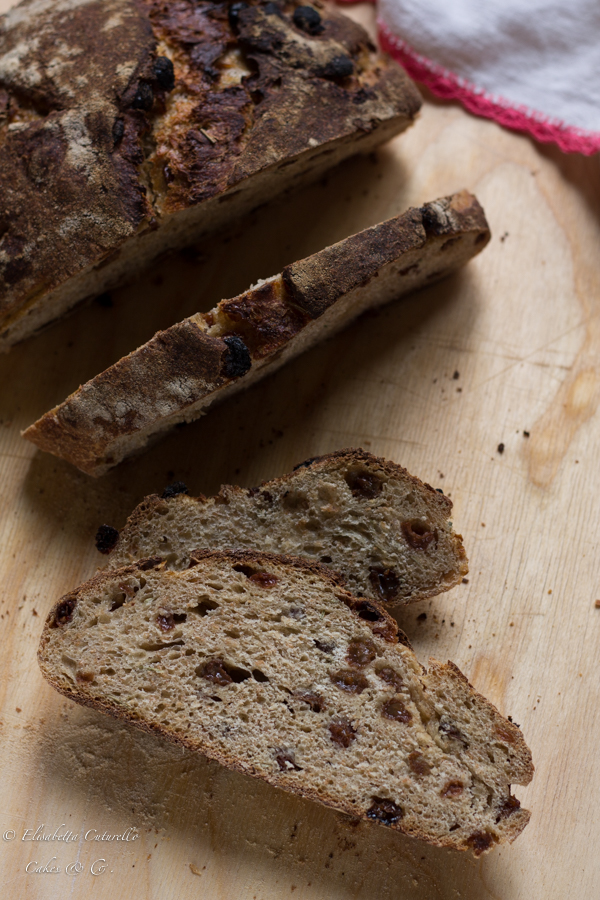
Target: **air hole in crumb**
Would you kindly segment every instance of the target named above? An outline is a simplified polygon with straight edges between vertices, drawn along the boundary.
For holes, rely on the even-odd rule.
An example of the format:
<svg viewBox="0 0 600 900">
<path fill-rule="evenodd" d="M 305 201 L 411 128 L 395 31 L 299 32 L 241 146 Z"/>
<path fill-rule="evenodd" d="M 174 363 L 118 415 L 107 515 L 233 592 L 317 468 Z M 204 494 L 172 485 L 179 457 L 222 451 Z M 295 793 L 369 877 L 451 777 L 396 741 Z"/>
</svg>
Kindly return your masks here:
<svg viewBox="0 0 600 900">
<path fill-rule="evenodd" d="M 320 560 L 321 563 L 328 564 L 332 562 L 332 558 L 329 556 L 322 556 Z"/>
<path fill-rule="evenodd" d="M 269 682 L 269 678 L 262 671 L 258 669 L 253 669 L 252 672 L 253 677 L 257 682 L 262 683 Z"/>
<path fill-rule="evenodd" d="M 212 611 L 219 608 L 219 604 L 208 597 L 203 597 L 196 606 L 190 609 L 189 611 L 203 617 Z"/>
<path fill-rule="evenodd" d="M 186 643 L 182 640 L 176 640 L 178 641 L 166 642 L 144 642 L 138 645 L 141 649 L 149 652 L 153 652 L 176 646 L 182 646 Z"/>
</svg>

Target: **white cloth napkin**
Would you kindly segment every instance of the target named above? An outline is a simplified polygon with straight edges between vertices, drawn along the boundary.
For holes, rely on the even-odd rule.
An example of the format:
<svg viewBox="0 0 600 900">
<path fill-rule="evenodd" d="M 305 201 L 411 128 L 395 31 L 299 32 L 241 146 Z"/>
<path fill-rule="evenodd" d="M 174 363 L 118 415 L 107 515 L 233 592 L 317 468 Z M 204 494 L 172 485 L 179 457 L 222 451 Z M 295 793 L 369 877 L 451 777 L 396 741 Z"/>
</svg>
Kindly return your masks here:
<svg viewBox="0 0 600 900">
<path fill-rule="evenodd" d="M 556 142 L 563 151 L 590 154 L 600 151 L 600 0 L 378 0 L 378 21 L 382 46 L 402 64 L 413 78 L 425 84 L 438 96 L 460 100 L 471 112 L 495 119 L 505 126 L 527 131 L 539 140 Z"/>
</svg>

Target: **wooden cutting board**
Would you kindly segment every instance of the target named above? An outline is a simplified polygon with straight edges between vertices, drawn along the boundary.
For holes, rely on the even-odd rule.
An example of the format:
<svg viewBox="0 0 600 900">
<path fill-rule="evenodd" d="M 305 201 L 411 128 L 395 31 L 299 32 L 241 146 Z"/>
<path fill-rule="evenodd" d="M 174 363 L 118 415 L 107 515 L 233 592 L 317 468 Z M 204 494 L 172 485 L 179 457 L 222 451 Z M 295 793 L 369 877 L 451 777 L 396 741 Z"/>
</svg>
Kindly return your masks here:
<svg viewBox="0 0 600 900">
<path fill-rule="evenodd" d="M 113 307 L 92 304 L 0 359 L 1 715 L 0 894 L 8 899 L 97 898 L 239 900 L 372 900 L 551 900 L 598 897 L 600 858 L 595 846 L 600 816 L 598 674 L 600 620 L 598 567 L 600 467 L 600 172 L 598 159 L 569 157 L 428 97 L 417 125 L 373 156 L 349 161 L 322 182 L 241 222 L 235 236 L 159 262 L 146 277 L 112 295 Z M 240 776 L 62 699 L 44 683 L 36 665 L 36 648 L 43 620 L 56 598 L 93 573 L 101 561 L 92 540 L 100 522 L 119 526 L 141 497 L 179 478 L 195 493 L 211 494 L 225 481 L 249 486 L 282 473 L 306 457 L 355 445 L 394 459 L 453 498 L 455 526 L 464 536 L 471 569 L 467 584 L 398 616 L 421 658 L 453 659 L 480 691 L 521 725 L 538 769 L 530 788 L 515 791 L 533 818 L 517 842 L 479 859 L 434 848 L 368 823 L 353 827 L 335 813 Z M 391 215 L 464 187 L 476 192 L 488 215 L 494 238 L 483 254 L 459 274 L 367 318 L 189 427 L 178 430 L 141 457 L 96 482 L 25 443 L 18 432 L 76 387 L 162 328 L 281 269 L 283 265 Z M 40 824 L 45 834 L 72 832 L 77 841 L 29 841 Z M 372 26 L 371 9 L 357 6 L 349 12 Z M 59 872 L 25 873 L 52 860 Z M 96 841 L 104 832 L 136 840 Z"/>
</svg>

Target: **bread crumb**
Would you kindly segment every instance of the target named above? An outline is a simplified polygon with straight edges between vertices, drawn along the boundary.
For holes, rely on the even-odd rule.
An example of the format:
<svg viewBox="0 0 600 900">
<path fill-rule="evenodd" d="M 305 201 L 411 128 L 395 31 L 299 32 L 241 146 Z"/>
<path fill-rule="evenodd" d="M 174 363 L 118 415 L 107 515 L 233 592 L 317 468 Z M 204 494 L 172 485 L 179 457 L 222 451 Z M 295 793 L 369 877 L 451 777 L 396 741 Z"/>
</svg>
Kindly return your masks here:
<svg viewBox="0 0 600 900">
<path fill-rule="evenodd" d="M 467 584 L 469 583 L 469 579 L 465 578 L 463 578 L 462 581 L 463 584 Z"/>
<path fill-rule="evenodd" d="M 21 708 L 17 707 L 15 708 L 17 713 L 21 713 Z"/>
<path fill-rule="evenodd" d="M 525 438 L 529 438 L 530 436 L 530 432 L 525 430 L 523 431 L 523 435 Z"/>
<path fill-rule="evenodd" d="M 548 592 L 549 595 L 553 594 L 552 593 L 552 589 L 549 589 Z"/>
<path fill-rule="evenodd" d="M 595 600 L 595 608 L 600 608 L 600 599 L 596 599 L 598 600 Z"/>
<path fill-rule="evenodd" d="M 455 371 L 453 375 L 453 379 L 455 380 L 459 379 L 460 375 L 458 371 Z"/>
<path fill-rule="evenodd" d="M 497 451 L 499 454 L 503 454 L 505 447 L 504 443 L 499 443 L 497 447 Z"/>
<path fill-rule="evenodd" d="M 482 522 L 481 525 L 481 527 L 486 527 L 485 523 Z"/>
<path fill-rule="evenodd" d="M 189 863 L 189 867 L 192 873 L 196 875 L 201 876 L 202 872 L 193 864 Z"/>
</svg>

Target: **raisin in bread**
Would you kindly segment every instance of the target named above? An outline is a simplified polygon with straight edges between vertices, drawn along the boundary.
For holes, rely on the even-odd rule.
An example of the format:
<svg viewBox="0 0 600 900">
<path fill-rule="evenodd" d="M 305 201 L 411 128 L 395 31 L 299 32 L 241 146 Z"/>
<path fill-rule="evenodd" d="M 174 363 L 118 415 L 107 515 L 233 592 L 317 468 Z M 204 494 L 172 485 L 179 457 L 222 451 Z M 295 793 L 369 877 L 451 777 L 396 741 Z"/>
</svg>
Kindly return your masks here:
<svg viewBox="0 0 600 900">
<path fill-rule="evenodd" d="M 369 151 L 411 125 L 421 103 L 418 92 L 399 65 L 377 53 L 364 30 L 350 19 L 316 1 L 308 8 L 292 0 L 250 0 L 240 3 L 197 0 L 26 0 L 0 18 L 0 348 L 5 350 L 59 316 L 84 297 L 100 293 L 132 276 L 159 253 L 188 244 L 226 225 L 291 186 L 297 188 L 352 154 Z"/>
<path fill-rule="evenodd" d="M 469 572 L 461 535 L 454 533 L 449 517 L 452 507 L 450 500 L 394 463 L 361 450 L 347 449 L 302 463 L 291 473 L 248 490 L 235 486 L 223 486 L 216 497 L 189 498 L 182 483 L 166 490 L 164 496 L 150 495 L 134 510 L 121 533 L 105 525 L 99 530 L 98 548 L 109 555 L 109 566 L 114 568 L 151 556 L 162 556 L 169 568 L 182 569 L 189 565 L 191 552 L 197 548 L 261 550 L 303 557 L 326 564 L 344 576 L 348 589 L 358 596 L 371 597 L 390 607 L 430 597 L 454 587 Z"/>
<path fill-rule="evenodd" d="M 77 390 L 59 406 L 50 411 L 26 430 L 23 435 L 42 449 L 68 460 L 86 473 L 98 476 L 178 423 L 200 417 L 210 405 L 257 381 L 318 341 L 334 333 L 365 310 L 384 303 L 422 285 L 432 282 L 471 259 L 490 240 L 487 222 L 477 199 L 465 191 L 408 212 L 361 232 L 285 268 L 282 273 L 229 300 L 224 300 L 208 314 L 197 314 L 164 331 Z"/>
<path fill-rule="evenodd" d="M 510 791 L 511 783 L 528 784 L 533 772 L 530 753 L 518 728 L 475 691 L 454 664 L 431 663 L 424 671 L 391 617 L 374 601 L 352 597 L 335 574 L 318 564 L 268 553 L 203 551 L 193 558 L 190 569 L 174 572 L 155 559 L 103 573 L 59 601 L 46 622 L 39 650 L 39 664 L 48 682 L 66 696 L 199 751 L 229 767 L 333 807 L 351 816 L 370 819 L 431 843 L 481 853 L 497 843 L 514 840 L 530 818 Z"/>
</svg>

